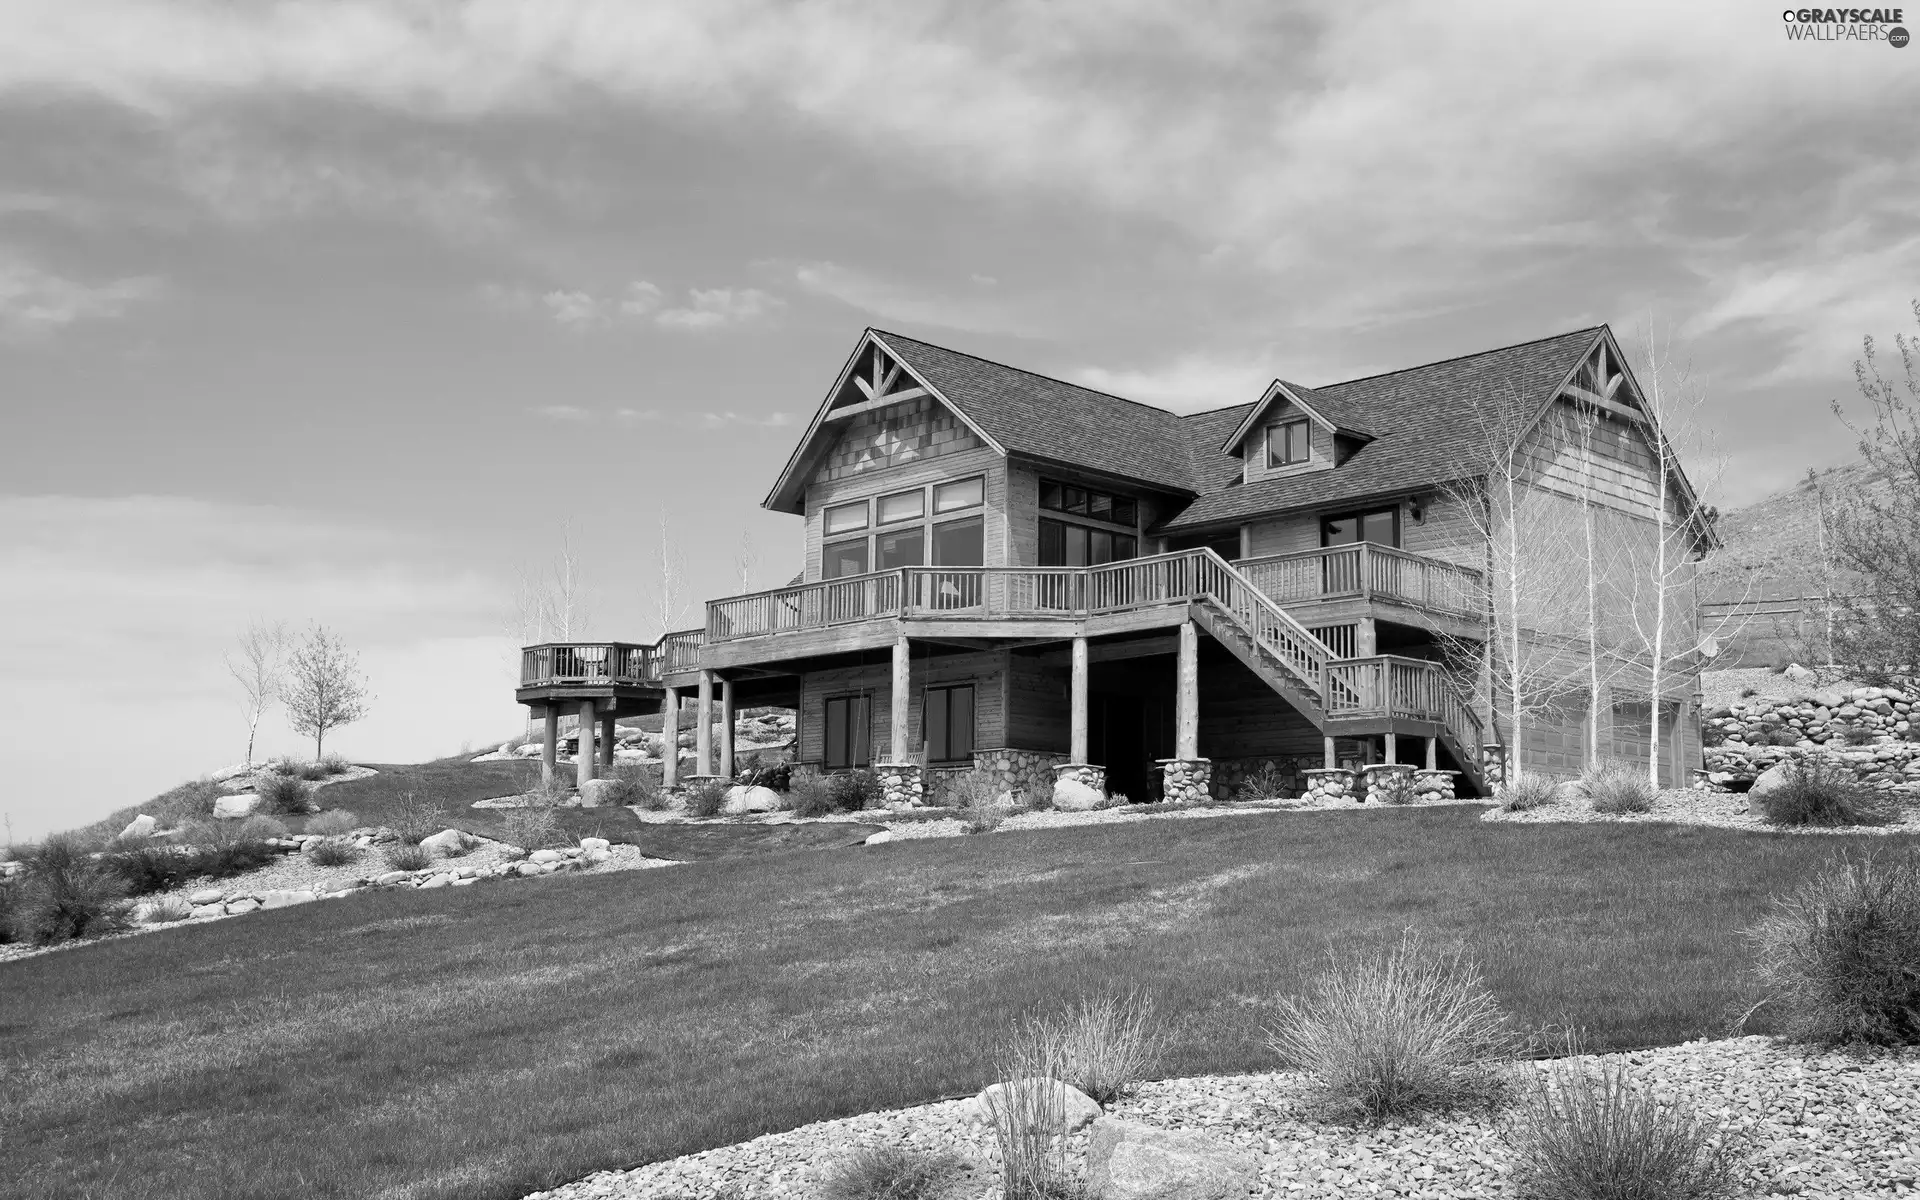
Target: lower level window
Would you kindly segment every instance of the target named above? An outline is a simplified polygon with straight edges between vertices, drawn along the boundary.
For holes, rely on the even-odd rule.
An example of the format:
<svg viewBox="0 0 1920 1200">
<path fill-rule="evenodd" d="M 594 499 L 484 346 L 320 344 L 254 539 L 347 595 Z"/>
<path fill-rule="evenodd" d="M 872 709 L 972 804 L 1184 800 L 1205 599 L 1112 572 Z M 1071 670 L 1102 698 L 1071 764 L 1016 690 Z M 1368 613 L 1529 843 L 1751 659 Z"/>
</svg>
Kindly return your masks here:
<svg viewBox="0 0 1920 1200">
<path fill-rule="evenodd" d="M 924 696 L 923 719 L 928 761 L 936 763 L 962 761 L 970 761 L 974 747 L 974 686 L 966 685 L 928 688 Z"/>
<path fill-rule="evenodd" d="M 828 770 L 870 766 L 870 709 L 868 696 L 829 697 L 825 703 L 825 727 L 823 755 L 824 765 Z"/>
</svg>

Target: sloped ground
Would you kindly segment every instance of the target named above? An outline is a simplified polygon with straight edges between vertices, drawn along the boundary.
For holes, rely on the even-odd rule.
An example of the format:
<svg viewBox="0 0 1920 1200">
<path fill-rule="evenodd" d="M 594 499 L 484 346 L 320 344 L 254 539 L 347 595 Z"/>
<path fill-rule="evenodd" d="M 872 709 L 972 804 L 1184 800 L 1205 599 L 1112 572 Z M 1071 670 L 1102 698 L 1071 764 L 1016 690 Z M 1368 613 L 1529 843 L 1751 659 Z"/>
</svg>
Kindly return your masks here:
<svg viewBox="0 0 1920 1200">
<path fill-rule="evenodd" d="M 1501 825 L 1460 808 L 1270 814 L 1226 820 L 1163 820 L 719 860 L 658 871 L 356 896 L 0 965 L 0 1125 L 9 1131 L 0 1189 L 28 1196 L 205 1197 L 515 1197 L 620 1164 L 667 1159 L 812 1122 L 974 1092 L 988 1078 L 993 1044 L 1020 1014 L 1118 984 L 1138 984 L 1179 1021 L 1165 1072 L 1172 1077 L 1271 1070 L 1261 1033 L 1276 997 L 1300 989 L 1327 952 L 1396 940 L 1410 926 L 1435 949 L 1468 948 L 1523 1026 L 1576 1023 L 1600 1050 L 1720 1033 L 1751 1000 L 1742 938 L 1766 901 L 1856 839 L 1772 837 L 1671 825 Z"/>
</svg>

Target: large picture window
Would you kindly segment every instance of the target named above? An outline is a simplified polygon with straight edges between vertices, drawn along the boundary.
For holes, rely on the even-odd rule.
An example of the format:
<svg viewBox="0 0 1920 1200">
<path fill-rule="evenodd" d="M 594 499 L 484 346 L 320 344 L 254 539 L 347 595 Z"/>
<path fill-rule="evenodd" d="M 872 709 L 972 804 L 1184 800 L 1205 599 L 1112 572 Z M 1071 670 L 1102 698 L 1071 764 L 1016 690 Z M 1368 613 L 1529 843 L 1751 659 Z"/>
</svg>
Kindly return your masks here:
<svg viewBox="0 0 1920 1200">
<path fill-rule="evenodd" d="M 823 764 L 827 769 L 834 770 L 868 766 L 871 762 L 870 741 L 870 698 L 863 695 L 829 697 L 825 702 L 825 722 Z"/>
<path fill-rule="evenodd" d="M 828 579 L 929 564 L 950 566 L 984 566 L 984 520 L 980 517 L 950 519 L 929 523 L 927 514 L 954 515 L 984 505 L 984 476 L 978 476 L 884 495 L 871 502 L 865 500 L 829 507 L 822 514 L 825 537 L 879 526 L 877 533 L 826 542 L 822 551 L 821 578 Z M 976 579 L 966 586 L 955 585 L 963 592 L 978 591 Z"/>
<path fill-rule="evenodd" d="M 1040 482 L 1039 505 L 1042 509 L 1080 516 L 1123 526 L 1136 526 L 1138 513 L 1137 502 L 1132 498 L 1071 485 L 1043 478 Z"/>
<path fill-rule="evenodd" d="M 1040 519 L 1039 566 L 1085 566 L 1136 558 L 1138 543 L 1136 536 L 1045 518 Z"/>
<path fill-rule="evenodd" d="M 863 500 L 859 502 L 831 507 L 825 510 L 823 528 L 825 535 L 832 536 L 841 533 L 867 528 L 869 523 L 867 502 Z"/>
<path fill-rule="evenodd" d="M 1267 467 L 1272 468 L 1308 462 L 1310 458 L 1310 425 L 1306 420 L 1292 420 L 1269 426 L 1267 430 Z"/>
<path fill-rule="evenodd" d="M 937 523 L 933 527 L 933 566 L 979 566 L 984 564 L 984 523 L 981 517 Z"/>
<path fill-rule="evenodd" d="M 896 532 L 879 534 L 876 538 L 877 554 L 876 569 L 883 571 L 925 564 L 925 540 L 924 527 L 916 525 Z"/>
<path fill-rule="evenodd" d="M 846 541 L 826 544 L 822 552 L 822 577 L 827 580 L 868 573 L 869 567 L 868 540 L 863 537 Z"/>
<path fill-rule="evenodd" d="M 968 685 L 930 687 L 924 692 L 923 715 L 923 733 L 929 763 L 941 763 L 970 761 L 974 746 L 974 686 Z"/>
</svg>

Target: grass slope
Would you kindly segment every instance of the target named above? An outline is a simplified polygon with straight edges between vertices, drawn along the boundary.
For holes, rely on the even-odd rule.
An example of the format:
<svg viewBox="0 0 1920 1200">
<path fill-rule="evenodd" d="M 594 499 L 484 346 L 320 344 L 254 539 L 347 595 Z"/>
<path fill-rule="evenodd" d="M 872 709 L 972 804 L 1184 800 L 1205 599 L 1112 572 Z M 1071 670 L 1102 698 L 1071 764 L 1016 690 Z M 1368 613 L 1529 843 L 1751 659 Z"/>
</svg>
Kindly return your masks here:
<svg viewBox="0 0 1920 1200">
<path fill-rule="evenodd" d="M 1330 949 L 1388 940 L 1412 926 L 1439 947 L 1468 946 L 1522 1022 L 1581 1024 L 1597 1046 L 1666 1042 L 1720 1029 L 1745 1000 L 1743 930 L 1769 894 L 1790 885 L 1847 842 L 1669 826 L 1485 825 L 1472 807 L 1155 822 L 721 860 L 672 870 L 350 898 L 0 965 L 0 1127 L 9 1131 L 0 1187 L 39 1197 L 513 1197 L 612 1165 L 668 1157 L 826 1118 L 972 1091 L 987 1080 L 992 1043 L 1018 1014 L 1116 983 L 1144 985 L 1166 1012 L 1184 1015 L 1165 1074 L 1271 1069 L 1261 1031 L 1274 997 L 1297 990 Z"/>
</svg>

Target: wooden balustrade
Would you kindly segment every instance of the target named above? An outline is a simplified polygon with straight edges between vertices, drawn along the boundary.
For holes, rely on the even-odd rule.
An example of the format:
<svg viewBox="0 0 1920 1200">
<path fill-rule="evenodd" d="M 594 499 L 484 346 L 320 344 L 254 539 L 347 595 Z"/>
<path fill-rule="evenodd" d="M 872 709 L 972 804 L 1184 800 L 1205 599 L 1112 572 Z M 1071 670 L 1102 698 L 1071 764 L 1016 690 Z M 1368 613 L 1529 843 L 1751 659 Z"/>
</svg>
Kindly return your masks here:
<svg viewBox="0 0 1920 1200">
<path fill-rule="evenodd" d="M 1234 566 L 1271 598 L 1284 605 L 1348 598 L 1380 598 L 1451 615 L 1477 615 L 1481 610 L 1480 598 L 1483 578 L 1481 572 L 1445 561 L 1370 543 L 1350 545 L 1238 560 Z"/>
<path fill-rule="evenodd" d="M 559 683 L 603 683 L 639 685 L 657 681 L 661 674 L 656 647 L 641 644 L 610 642 L 549 643 L 522 649 L 521 687 Z"/>
<path fill-rule="evenodd" d="M 1377 717 L 1415 720 L 1442 724 L 1464 753 L 1476 753 L 1481 739 L 1481 722 L 1438 662 L 1394 656 L 1377 656 L 1329 663 L 1326 712 L 1334 718 Z"/>
</svg>

